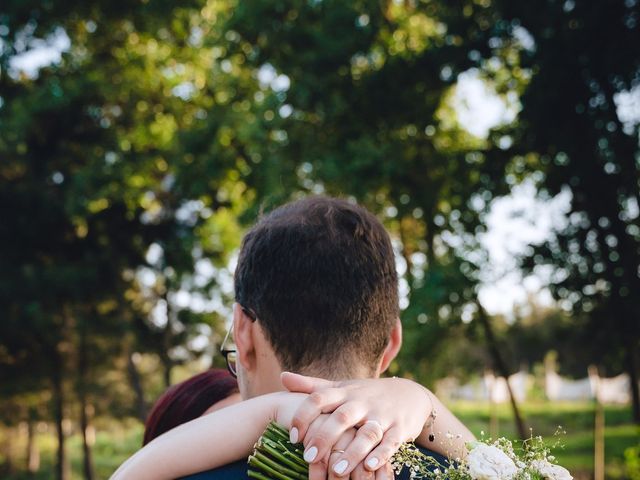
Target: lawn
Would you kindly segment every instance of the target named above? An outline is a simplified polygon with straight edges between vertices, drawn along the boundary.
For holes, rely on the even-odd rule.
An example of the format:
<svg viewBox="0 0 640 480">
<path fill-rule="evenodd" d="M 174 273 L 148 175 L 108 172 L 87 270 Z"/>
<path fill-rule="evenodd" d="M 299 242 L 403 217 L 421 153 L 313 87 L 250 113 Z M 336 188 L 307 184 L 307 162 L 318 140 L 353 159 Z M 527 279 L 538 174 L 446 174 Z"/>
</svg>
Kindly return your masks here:
<svg viewBox="0 0 640 480">
<path fill-rule="evenodd" d="M 551 443 L 555 441 L 554 433 L 560 425 L 567 433 L 559 437 L 565 448 L 554 451 L 559 462 L 571 470 L 577 480 L 592 478 L 593 466 L 593 427 L 594 413 L 592 404 L 560 403 L 552 404 L 541 402 L 523 404 L 522 408 L 527 424 L 532 430 L 534 435 L 541 435 Z M 142 434 L 142 427 L 136 423 L 110 424 L 100 425 L 93 451 L 97 479 L 106 479 L 124 459 L 139 447 Z M 605 411 L 606 430 L 605 435 L 606 475 L 607 479 L 624 479 L 624 452 L 628 447 L 640 444 L 639 429 L 632 424 L 630 407 L 608 406 Z M 484 432 L 487 437 L 490 431 L 490 406 L 466 402 L 450 403 L 451 408 L 469 427 L 478 437 Z M 55 451 L 54 435 L 50 432 L 39 436 L 42 461 L 41 472 L 35 477 L 19 474 L 2 477 L 7 480 L 50 479 Z M 516 438 L 509 405 L 501 405 L 495 408 L 497 435 Z M 73 479 L 81 479 L 82 455 L 80 438 L 77 434 L 70 437 L 68 444 Z M 15 445 L 16 451 L 24 451 L 23 441 Z"/>
<path fill-rule="evenodd" d="M 530 402 L 520 406 L 526 423 L 534 435 L 542 435 L 551 445 L 558 439 L 564 447 L 553 450 L 559 463 L 568 468 L 578 478 L 591 478 L 593 474 L 594 442 L 593 428 L 594 424 L 594 406 L 590 403 L 566 403 Z M 628 447 L 640 444 L 640 430 L 632 424 L 632 415 L 629 407 L 615 406 L 606 406 L 605 411 L 605 448 L 606 478 L 624 478 L 624 452 Z M 476 403 L 460 402 L 448 405 L 479 438 L 484 431 L 485 437 L 490 435 L 490 406 Z M 496 406 L 495 415 L 497 419 L 497 436 L 516 437 L 510 406 L 507 404 Z M 560 426 L 567 434 L 554 435 Z"/>
</svg>

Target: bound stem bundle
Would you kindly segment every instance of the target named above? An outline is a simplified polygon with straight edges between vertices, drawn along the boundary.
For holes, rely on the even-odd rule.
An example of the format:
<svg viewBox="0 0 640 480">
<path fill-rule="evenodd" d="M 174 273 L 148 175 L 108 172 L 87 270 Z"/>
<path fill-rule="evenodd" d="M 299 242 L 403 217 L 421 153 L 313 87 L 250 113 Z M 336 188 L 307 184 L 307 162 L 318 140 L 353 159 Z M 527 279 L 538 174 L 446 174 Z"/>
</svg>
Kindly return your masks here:
<svg viewBox="0 0 640 480">
<path fill-rule="evenodd" d="M 303 444 L 290 444 L 289 439 L 289 432 L 283 427 L 272 421 L 267 427 L 264 433 L 255 445 L 253 454 L 248 459 L 249 468 L 248 473 L 249 477 L 261 480 L 308 480 L 308 465 L 303 458 Z"/>
</svg>

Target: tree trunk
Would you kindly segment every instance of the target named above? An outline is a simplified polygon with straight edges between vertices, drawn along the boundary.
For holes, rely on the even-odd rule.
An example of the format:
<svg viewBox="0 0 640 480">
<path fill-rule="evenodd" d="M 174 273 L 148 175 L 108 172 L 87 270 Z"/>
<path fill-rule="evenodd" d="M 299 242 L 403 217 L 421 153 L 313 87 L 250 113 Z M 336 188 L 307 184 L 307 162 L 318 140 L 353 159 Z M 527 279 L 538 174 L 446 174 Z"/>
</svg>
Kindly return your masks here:
<svg viewBox="0 0 640 480">
<path fill-rule="evenodd" d="M 413 267 L 413 263 L 411 257 L 413 253 L 408 245 L 408 240 L 404 224 L 405 220 L 401 218 L 399 228 L 400 238 L 402 246 L 401 249 L 401 254 L 405 261 L 406 265 L 406 270 L 405 277 L 409 286 L 410 296 L 414 286 Z"/>
<path fill-rule="evenodd" d="M 9 475 L 15 473 L 14 454 L 13 427 L 7 426 L 5 430 L 5 435 L 4 440 L 2 446 L 2 451 L 4 458 L 4 463 L 2 467 L 1 473 Z"/>
<path fill-rule="evenodd" d="M 640 393 L 639 386 L 638 363 L 638 354 L 637 343 L 630 334 L 626 340 L 627 373 L 628 373 L 631 385 L 633 420 L 636 425 L 640 425 Z"/>
<path fill-rule="evenodd" d="M 163 377 L 165 385 L 167 389 L 171 386 L 171 374 L 173 366 L 173 362 L 169 354 L 169 352 L 172 346 L 173 337 L 172 322 L 172 314 L 171 305 L 168 298 L 166 289 L 162 296 L 166 306 L 167 322 L 163 331 L 162 344 L 162 350 L 159 355 L 163 368 Z"/>
<path fill-rule="evenodd" d="M 36 419 L 34 413 L 30 413 L 27 425 L 27 433 L 28 437 L 27 442 L 27 470 L 30 475 L 37 473 L 40 467 L 40 454 L 36 439 Z"/>
<path fill-rule="evenodd" d="M 94 471 L 91 447 L 93 439 L 89 437 L 89 431 L 91 427 L 89 413 L 90 405 L 87 404 L 86 396 L 84 396 L 81 401 L 81 427 L 83 443 L 83 468 L 84 478 L 87 480 L 92 480 L 95 478 Z"/>
<path fill-rule="evenodd" d="M 594 436 L 594 480 L 604 480 L 605 476 L 605 421 L 604 408 L 600 399 L 600 380 L 598 376 L 597 379 L 595 397 Z"/>
<path fill-rule="evenodd" d="M 88 433 L 90 426 L 89 407 L 87 390 L 88 376 L 88 361 L 86 319 L 83 319 L 80 328 L 80 342 L 78 356 L 78 394 L 80 402 L 80 414 L 81 412 L 80 422 L 83 444 L 83 472 L 85 480 L 93 480 L 95 476 L 94 472 L 91 447 L 92 441 L 88 438 Z"/>
<path fill-rule="evenodd" d="M 161 357 L 164 368 L 163 369 L 163 376 L 165 387 L 165 388 L 169 388 L 171 385 L 171 377 L 172 363 L 168 356 L 169 355 L 162 355 Z"/>
<path fill-rule="evenodd" d="M 134 361 L 135 352 L 128 351 L 126 352 L 127 358 L 127 363 L 128 375 L 131 386 L 135 394 L 136 412 L 139 419 L 144 423 L 146 419 L 147 411 L 147 407 L 140 374 L 137 367 L 135 359 Z"/>
<path fill-rule="evenodd" d="M 58 480 L 68 480 L 68 470 L 66 467 L 67 460 L 65 446 L 65 435 L 63 422 L 64 420 L 64 396 L 62 380 L 62 359 L 58 351 L 53 352 L 52 388 L 54 408 L 54 418 L 56 427 L 57 439 L 57 448 L 55 472 L 55 478 Z"/>
<path fill-rule="evenodd" d="M 509 381 L 510 372 L 503 358 L 498 344 L 492 329 L 489 318 L 486 312 L 477 300 L 476 305 L 478 309 L 478 318 L 483 328 L 487 342 L 487 346 L 492 357 L 495 367 L 499 374 L 505 378 L 516 425 L 520 438 L 525 440 L 528 436 L 526 430 L 525 425 L 520 413 L 519 408 Z"/>
<path fill-rule="evenodd" d="M 433 216 L 431 212 L 427 215 L 427 209 L 425 209 L 426 221 L 426 229 L 425 240 L 427 244 L 427 269 L 433 268 L 436 262 L 435 259 L 435 246 L 434 248 L 435 240 L 435 231 L 436 227 L 432 220 Z"/>
</svg>

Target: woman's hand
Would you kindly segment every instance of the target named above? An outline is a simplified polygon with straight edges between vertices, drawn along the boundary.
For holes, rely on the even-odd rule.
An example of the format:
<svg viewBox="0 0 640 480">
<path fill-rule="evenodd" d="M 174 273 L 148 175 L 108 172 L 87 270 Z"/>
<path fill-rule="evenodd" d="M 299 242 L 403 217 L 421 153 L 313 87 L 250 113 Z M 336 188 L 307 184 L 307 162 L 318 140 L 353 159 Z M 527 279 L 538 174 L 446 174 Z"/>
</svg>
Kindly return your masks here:
<svg viewBox="0 0 640 480">
<path fill-rule="evenodd" d="M 334 382 L 285 372 L 282 376 L 283 385 L 292 392 L 310 393 L 309 397 L 300 404 L 291 421 L 291 439 L 294 443 L 302 441 L 305 447 L 305 459 L 312 465 L 329 455 L 344 432 L 358 426 L 355 436 L 341 454 L 332 454 L 329 465 L 330 475 L 346 477 L 363 461 L 364 467 L 358 468 L 361 478 L 366 478 L 365 473 L 381 470 L 380 475 L 376 474 L 375 478 L 386 478 L 387 462 L 403 442 L 412 440 L 419 436 L 433 408 L 430 395 L 425 388 L 409 380 L 394 378 Z M 315 426 L 319 416 L 324 413 L 332 413 L 326 418 L 322 418 L 320 426 Z"/>
<path fill-rule="evenodd" d="M 329 466 L 338 463 L 342 458 L 342 451 L 346 451 L 350 444 L 354 439 L 357 433 L 356 428 L 350 428 L 343 433 L 333 446 L 329 454 L 309 464 L 309 480 L 339 480 L 340 478 Z M 361 461 L 351 472 L 349 477 L 353 480 L 394 480 L 393 472 L 389 463 L 374 472 L 365 469 Z M 315 433 L 331 415 L 329 414 L 321 414 L 308 428 L 306 436 L 310 438 L 314 437 Z"/>
</svg>

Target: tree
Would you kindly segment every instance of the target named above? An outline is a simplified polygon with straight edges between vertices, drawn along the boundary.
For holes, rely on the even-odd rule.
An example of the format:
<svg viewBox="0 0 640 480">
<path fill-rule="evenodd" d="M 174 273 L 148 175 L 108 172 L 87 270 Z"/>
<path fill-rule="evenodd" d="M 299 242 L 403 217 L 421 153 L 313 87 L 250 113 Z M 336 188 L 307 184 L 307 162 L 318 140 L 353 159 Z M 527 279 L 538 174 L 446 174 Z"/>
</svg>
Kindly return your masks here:
<svg viewBox="0 0 640 480">
<path fill-rule="evenodd" d="M 623 107 L 625 96 L 636 94 L 640 80 L 640 5 L 634 1 L 618 1 L 602 3 L 549 1 L 543 4 L 512 2 L 496 2 L 496 8 L 504 24 L 504 37 L 518 36 L 529 39 L 519 52 L 522 66 L 532 72 L 530 83 L 521 98 L 522 108 L 518 122 L 509 130 L 514 145 L 505 152 L 521 170 L 534 169 L 545 173 L 539 189 L 543 197 L 565 190 L 571 192 L 571 207 L 566 225 L 548 242 L 538 247 L 524 262 L 529 270 L 538 265 L 552 265 L 557 272 L 550 287 L 563 308 L 578 316 L 586 315 L 590 319 L 589 330 L 609 348 L 608 365 L 622 367 L 616 359 L 624 351 L 624 369 L 630 375 L 635 422 L 640 423 L 639 361 L 640 341 L 640 304 L 634 294 L 640 286 L 638 267 L 640 263 L 639 182 L 638 118 L 625 119 Z M 534 153 L 534 162 L 527 165 L 526 153 Z"/>
<path fill-rule="evenodd" d="M 482 315 L 476 307 L 477 274 L 484 256 L 473 236 L 483 230 L 480 216 L 493 197 L 505 190 L 504 171 L 508 161 L 489 161 L 483 152 L 491 145 L 465 132 L 457 123 L 450 99 L 459 73 L 482 66 L 482 58 L 491 54 L 489 27 L 496 13 L 481 2 L 350 2 L 271 2 L 257 0 L 239 3 L 227 27 L 241 37 L 231 55 L 244 53 L 246 65 L 287 78 L 271 117 L 285 131 L 276 150 L 265 149 L 263 156 L 272 160 L 281 178 L 290 179 L 288 172 L 295 171 L 304 189 L 353 196 L 381 215 L 398 239 L 399 252 L 406 263 L 405 279 L 409 286 L 408 308 L 403 315 L 412 335 L 424 340 L 431 334 L 444 335 L 459 328 L 461 315 Z M 483 322 L 494 361 L 503 375 L 511 374 L 492 339 L 490 322 Z M 410 356 L 428 358 L 434 341 L 428 343 L 409 341 L 414 347 Z M 415 323 L 419 314 L 426 314 L 438 328 Z M 522 422 L 518 422 L 521 435 L 526 433 Z"/>
</svg>

